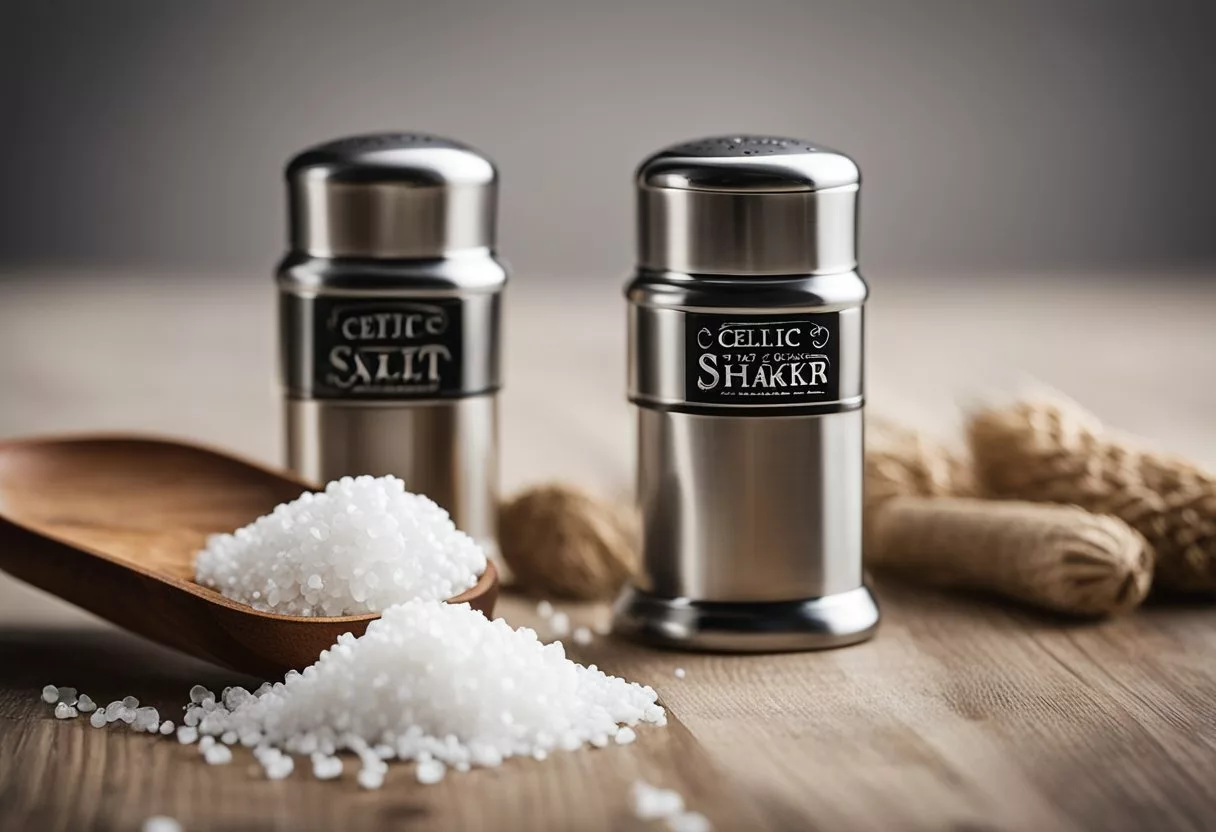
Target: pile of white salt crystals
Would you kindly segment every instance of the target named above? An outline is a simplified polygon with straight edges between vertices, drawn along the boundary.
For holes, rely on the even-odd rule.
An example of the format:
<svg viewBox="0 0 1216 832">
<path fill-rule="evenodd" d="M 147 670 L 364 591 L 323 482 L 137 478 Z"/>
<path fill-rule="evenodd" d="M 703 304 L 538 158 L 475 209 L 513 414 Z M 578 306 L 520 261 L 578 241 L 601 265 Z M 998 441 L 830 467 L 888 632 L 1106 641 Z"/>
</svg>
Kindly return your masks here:
<svg viewBox="0 0 1216 832">
<path fill-rule="evenodd" d="M 474 766 L 496 766 L 514 755 L 544 760 L 551 752 L 632 742 L 638 723 L 665 724 L 666 715 L 653 690 L 569 660 L 560 641 L 545 645 L 532 630 L 489 619 L 466 604 L 447 604 L 441 600 L 471 586 L 485 566 L 484 554 L 431 501 L 407 493 L 397 479 L 363 477 L 331 483 L 323 494 L 302 497 L 234 534 L 212 539 L 197 560 L 198 577 L 234 598 L 261 603 L 267 610 L 309 616 L 380 610 L 361 638 L 345 633 L 309 667 L 252 692 L 235 686 L 218 695 L 196 685 L 175 736 L 182 744 L 196 744 L 209 764 L 229 763 L 234 745 L 249 747 L 270 780 L 291 775 L 297 756 L 307 756 L 316 779 L 338 778 L 346 767 L 339 752 L 353 752 L 359 759 L 358 783 L 368 789 L 382 786 L 390 759 L 416 761 L 415 778 L 421 783 L 438 783 L 450 767 L 463 772 Z M 118 720 L 148 731 L 175 732 L 172 723 L 153 723 L 153 710 L 119 704 L 111 721 L 108 707 L 96 727 Z M 48 686 L 43 696 L 49 703 L 65 690 Z"/>
<path fill-rule="evenodd" d="M 196 582 L 260 611 L 299 616 L 339 616 L 381 611 L 392 605 L 416 599 L 445 600 L 473 587 L 486 567 L 486 555 L 473 539 L 456 528 L 448 513 L 427 497 L 408 492 L 399 478 L 360 476 L 331 482 L 322 493 L 306 493 L 231 534 L 212 535 L 195 560 Z"/>
</svg>

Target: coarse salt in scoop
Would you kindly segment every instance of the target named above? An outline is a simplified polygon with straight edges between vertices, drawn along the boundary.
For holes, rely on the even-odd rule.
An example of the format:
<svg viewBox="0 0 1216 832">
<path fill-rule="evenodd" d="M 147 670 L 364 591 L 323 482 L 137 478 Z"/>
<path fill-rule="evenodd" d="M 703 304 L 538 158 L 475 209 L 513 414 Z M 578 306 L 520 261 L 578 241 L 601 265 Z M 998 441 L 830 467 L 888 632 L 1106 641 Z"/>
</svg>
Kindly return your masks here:
<svg viewBox="0 0 1216 832">
<path fill-rule="evenodd" d="M 333 481 L 320 493 L 306 493 L 231 534 L 212 535 L 195 560 L 196 582 L 261 611 L 296 616 L 337 616 L 379 612 L 395 604 L 413 600 L 444 600 L 471 588 L 486 568 L 486 555 L 473 539 L 457 529 L 448 514 L 429 498 L 406 491 L 403 481 L 393 476 L 378 477 L 362 476 Z"/>
</svg>

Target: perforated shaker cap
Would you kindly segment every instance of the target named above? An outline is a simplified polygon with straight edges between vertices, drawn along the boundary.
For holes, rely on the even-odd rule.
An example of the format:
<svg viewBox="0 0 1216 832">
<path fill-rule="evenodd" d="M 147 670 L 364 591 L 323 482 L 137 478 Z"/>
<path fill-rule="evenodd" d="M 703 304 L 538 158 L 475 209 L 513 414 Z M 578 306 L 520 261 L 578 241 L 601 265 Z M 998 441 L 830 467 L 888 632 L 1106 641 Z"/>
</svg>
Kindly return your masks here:
<svg viewBox="0 0 1216 832">
<path fill-rule="evenodd" d="M 669 147 L 645 159 L 637 171 L 638 263 L 645 268 L 691 274 L 761 276 L 846 272 L 857 268 L 856 225 L 860 171 L 846 154 L 805 141 L 771 136 L 733 135 L 694 140 Z"/>
<path fill-rule="evenodd" d="M 385 259 L 428 259 L 494 248 L 497 176 L 493 163 L 484 154 L 453 140 L 421 133 L 387 133 L 347 137 L 309 148 L 291 159 L 285 171 L 289 200 L 290 243 L 294 251 L 318 257 L 359 257 Z"/>
</svg>

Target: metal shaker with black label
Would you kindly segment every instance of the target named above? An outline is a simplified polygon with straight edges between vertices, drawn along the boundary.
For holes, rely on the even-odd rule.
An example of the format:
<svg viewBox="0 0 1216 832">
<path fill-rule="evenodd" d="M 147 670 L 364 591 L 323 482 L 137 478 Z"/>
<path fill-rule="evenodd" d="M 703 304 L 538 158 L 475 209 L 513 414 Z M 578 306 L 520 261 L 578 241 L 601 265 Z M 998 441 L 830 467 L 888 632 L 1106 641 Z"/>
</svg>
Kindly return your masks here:
<svg viewBox="0 0 1216 832">
<path fill-rule="evenodd" d="M 429 496 L 450 512 L 457 526 L 481 542 L 491 544 L 494 538 L 497 470 L 497 392 L 500 386 L 499 301 L 507 273 L 495 257 L 496 170 L 488 158 L 463 144 L 433 136 L 409 133 L 350 137 L 308 149 L 291 160 L 286 169 L 290 222 L 290 250 L 279 267 L 281 351 L 288 465 L 318 484 L 347 475 L 398 475 L 409 490 Z"/>
<path fill-rule="evenodd" d="M 863 307 L 868 289 L 857 271 L 856 226 L 860 171 L 848 156 L 798 140 L 733 135 L 675 145 L 648 158 L 637 171 L 638 271 L 629 286 L 629 397 L 637 407 L 637 496 L 643 520 L 642 574 L 616 604 L 614 630 L 664 645 L 699 649 L 753 651 L 820 648 L 851 643 L 870 637 L 878 622 L 878 610 L 862 578 L 863 454 Z"/>
</svg>

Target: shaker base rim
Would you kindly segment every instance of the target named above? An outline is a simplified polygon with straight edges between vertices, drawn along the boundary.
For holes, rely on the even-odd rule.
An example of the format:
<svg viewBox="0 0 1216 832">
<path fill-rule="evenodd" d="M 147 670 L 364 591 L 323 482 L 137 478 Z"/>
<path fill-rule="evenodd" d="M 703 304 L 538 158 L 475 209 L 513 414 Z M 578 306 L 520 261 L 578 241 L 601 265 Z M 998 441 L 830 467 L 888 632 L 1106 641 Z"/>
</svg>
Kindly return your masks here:
<svg viewBox="0 0 1216 832">
<path fill-rule="evenodd" d="M 845 646 L 870 639 L 878 627 L 879 611 L 875 599 L 865 585 L 852 590 L 820 597 L 776 602 L 723 602 L 659 597 L 633 587 L 627 588 L 614 606 L 612 632 L 628 638 L 661 647 L 697 651 L 746 653 L 814 650 Z"/>
</svg>

